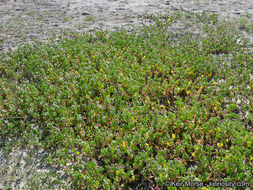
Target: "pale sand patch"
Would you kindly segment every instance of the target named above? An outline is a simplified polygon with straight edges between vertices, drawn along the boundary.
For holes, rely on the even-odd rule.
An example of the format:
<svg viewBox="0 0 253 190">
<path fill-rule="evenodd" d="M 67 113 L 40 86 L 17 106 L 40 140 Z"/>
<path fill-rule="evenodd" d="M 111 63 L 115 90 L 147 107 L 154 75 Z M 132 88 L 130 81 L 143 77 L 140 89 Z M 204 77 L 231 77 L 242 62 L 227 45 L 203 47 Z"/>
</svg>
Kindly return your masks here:
<svg viewBox="0 0 253 190">
<path fill-rule="evenodd" d="M 139 26 L 142 22 L 137 16 L 144 13 L 164 13 L 170 10 L 174 10 L 178 9 L 183 10 L 190 10 L 194 12 L 209 11 L 219 13 L 223 18 L 228 16 L 236 18 L 246 15 L 249 24 L 253 24 L 253 1 L 249 0 L 244 0 L 240 1 L 234 0 L 221 0 L 217 1 L 211 0 L 129 0 L 46 0 L 0 0 L 0 52 L 8 49 L 9 48 L 15 49 L 18 45 L 35 40 L 47 41 L 47 37 L 52 37 L 54 32 L 57 35 L 63 33 L 63 30 L 80 32 L 91 32 L 98 28 L 108 29 L 112 29 L 115 27 L 131 28 L 133 26 Z"/>
</svg>

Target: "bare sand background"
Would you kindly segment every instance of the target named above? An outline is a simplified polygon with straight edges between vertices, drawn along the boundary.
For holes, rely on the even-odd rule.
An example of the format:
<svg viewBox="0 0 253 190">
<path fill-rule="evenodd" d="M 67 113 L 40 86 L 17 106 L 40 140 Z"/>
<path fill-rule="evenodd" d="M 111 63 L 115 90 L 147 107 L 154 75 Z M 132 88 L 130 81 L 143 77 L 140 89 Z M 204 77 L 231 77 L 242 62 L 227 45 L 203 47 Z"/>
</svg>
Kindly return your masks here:
<svg viewBox="0 0 253 190">
<path fill-rule="evenodd" d="M 249 22 L 253 22 L 253 0 L 165 0 L 0 0 L 0 52 L 9 49 L 7 48 L 15 49 L 18 45 L 35 40 L 46 41 L 48 37 L 52 37 L 53 33 L 57 35 L 61 34 L 63 30 L 81 32 L 86 31 L 91 32 L 101 27 L 104 29 L 112 29 L 115 27 L 122 27 L 129 28 L 132 26 L 139 26 L 141 21 L 137 16 L 144 13 L 163 13 L 168 11 L 166 10 L 190 10 L 195 12 L 208 11 L 216 12 L 223 17 L 231 16 L 230 17 L 238 18 L 244 15 L 248 15 Z"/>
<path fill-rule="evenodd" d="M 20 45 L 34 40 L 39 40 L 46 42 L 48 38 L 55 36 L 62 34 L 64 30 L 68 31 L 85 32 L 83 31 L 92 32 L 101 27 L 105 29 L 112 29 L 115 27 L 122 27 L 129 28 L 140 25 L 141 21 L 137 16 L 143 13 L 164 13 L 170 10 L 188 10 L 196 12 L 207 11 L 217 12 L 220 16 L 224 18 L 228 16 L 237 19 L 246 15 L 251 25 L 253 21 L 253 0 L 157 0 L 0 0 L 0 52 L 5 52 L 8 48 L 15 49 Z M 49 173 L 53 174 L 54 179 L 59 178 L 59 181 L 64 181 L 66 186 L 60 185 L 52 185 L 57 189 L 66 189 L 68 186 L 68 181 L 61 171 L 45 164 L 44 160 L 45 152 L 34 149 L 25 149 L 21 147 L 16 148 L 10 152 L 4 148 L 4 138 L 0 140 L 0 189 L 26 189 L 29 184 L 33 187 L 39 189 L 51 189 L 50 186 L 55 183 L 52 177 L 48 177 Z"/>
</svg>

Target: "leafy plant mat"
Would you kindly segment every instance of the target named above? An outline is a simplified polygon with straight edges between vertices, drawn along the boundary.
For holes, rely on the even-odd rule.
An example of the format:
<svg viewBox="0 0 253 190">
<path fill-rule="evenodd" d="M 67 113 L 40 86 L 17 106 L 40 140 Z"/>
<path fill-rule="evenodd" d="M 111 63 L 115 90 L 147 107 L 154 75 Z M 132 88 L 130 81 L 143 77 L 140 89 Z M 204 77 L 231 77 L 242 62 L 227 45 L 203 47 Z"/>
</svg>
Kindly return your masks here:
<svg viewBox="0 0 253 190">
<path fill-rule="evenodd" d="M 129 188 L 148 181 L 151 187 L 163 188 L 166 181 L 234 181 L 247 181 L 252 183 L 252 122 L 253 55 L 251 46 L 241 36 L 231 23 L 219 20 L 216 14 L 188 14 L 179 15 L 174 13 L 166 15 L 146 15 L 145 18 L 151 23 L 131 32 L 121 29 L 112 32 L 106 31 L 97 31 L 94 36 L 90 34 L 76 35 L 71 38 L 63 38 L 60 43 L 42 44 L 35 46 L 27 45 L 15 51 L 1 55 L 0 78 L 0 118 L 1 136 L 7 138 L 22 137 L 24 145 L 32 145 L 42 147 L 47 151 L 53 153 L 47 159 L 48 164 L 60 166 L 71 177 L 73 185 L 76 189 Z M 186 32 L 185 28 L 174 34 L 170 29 L 174 24 L 190 18 L 190 22 L 202 29 L 200 33 Z"/>
</svg>

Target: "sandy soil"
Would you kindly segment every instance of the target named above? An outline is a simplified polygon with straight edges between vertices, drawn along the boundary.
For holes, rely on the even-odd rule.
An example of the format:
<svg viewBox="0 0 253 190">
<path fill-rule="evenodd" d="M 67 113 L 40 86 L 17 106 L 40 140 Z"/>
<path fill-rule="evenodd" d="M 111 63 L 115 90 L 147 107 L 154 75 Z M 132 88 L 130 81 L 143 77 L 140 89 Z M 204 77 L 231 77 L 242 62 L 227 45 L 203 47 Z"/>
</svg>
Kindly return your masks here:
<svg viewBox="0 0 253 190">
<path fill-rule="evenodd" d="M 83 32 L 84 31 L 91 32 L 101 27 L 105 29 L 112 29 L 115 27 L 122 27 L 129 28 L 140 25 L 141 21 L 138 17 L 139 14 L 146 13 L 162 13 L 168 10 L 190 10 L 196 12 L 200 12 L 205 10 L 219 13 L 223 18 L 228 16 L 236 18 L 247 15 L 249 22 L 253 22 L 253 0 L 185 0 L 79 0 L 0 0 L 0 52 L 5 52 L 8 48 L 15 49 L 20 45 L 35 40 L 46 42 L 48 38 L 62 34 L 64 30 L 69 31 Z M 45 164 L 46 153 L 33 148 L 25 149 L 21 147 L 17 147 L 10 152 L 4 151 L 4 147 L 7 140 L 0 138 L 0 189 L 25 189 L 28 184 L 39 189 L 50 189 L 50 185 L 54 184 L 54 180 L 49 180 L 48 176 L 50 172 L 61 181 L 68 182 L 62 171 Z M 52 185 L 56 189 L 67 188 L 60 185 Z"/>
<path fill-rule="evenodd" d="M 113 29 L 115 26 L 129 28 L 132 26 L 139 26 L 141 21 L 138 17 L 139 14 L 146 13 L 162 13 L 168 10 L 173 10 L 177 9 L 190 10 L 195 12 L 208 11 L 218 12 L 223 17 L 229 16 L 239 18 L 239 17 L 247 14 L 250 22 L 253 22 L 253 0 L 247 0 L 168 0 L 86 0 L 0 0 L 0 52 L 9 49 L 7 48 L 15 49 L 18 45 L 35 40 L 45 41 L 54 34 L 61 34 L 63 30 L 80 32 L 87 31 L 91 32 L 95 29 L 99 29 L 101 27 L 105 29 Z"/>
</svg>

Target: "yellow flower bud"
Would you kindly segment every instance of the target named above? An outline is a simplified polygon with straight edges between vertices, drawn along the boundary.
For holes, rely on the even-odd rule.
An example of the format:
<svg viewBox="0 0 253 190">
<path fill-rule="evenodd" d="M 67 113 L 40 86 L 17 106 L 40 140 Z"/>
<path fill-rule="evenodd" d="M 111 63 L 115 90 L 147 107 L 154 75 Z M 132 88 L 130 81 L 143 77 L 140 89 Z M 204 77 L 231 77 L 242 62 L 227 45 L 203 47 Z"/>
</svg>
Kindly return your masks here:
<svg viewBox="0 0 253 190">
<path fill-rule="evenodd" d="M 126 148 L 127 146 L 127 145 L 126 141 L 123 141 L 123 147 Z"/>
</svg>

